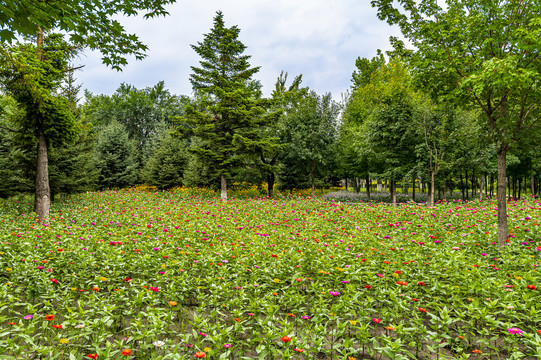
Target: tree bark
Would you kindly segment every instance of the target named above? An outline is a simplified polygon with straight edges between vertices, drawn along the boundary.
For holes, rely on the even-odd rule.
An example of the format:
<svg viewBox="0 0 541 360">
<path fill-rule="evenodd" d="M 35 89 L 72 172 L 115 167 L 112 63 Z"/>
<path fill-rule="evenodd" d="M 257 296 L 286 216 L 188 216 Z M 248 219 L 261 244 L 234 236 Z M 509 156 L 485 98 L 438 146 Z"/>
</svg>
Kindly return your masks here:
<svg viewBox="0 0 541 360">
<path fill-rule="evenodd" d="M 227 180 L 225 175 L 221 175 L 221 199 L 223 200 L 227 200 Z"/>
<path fill-rule="evenodd" d="M 268 197 L 272 198 L 273 196 L 273 190 L 275 179 L 275 175 L 274 173 L 271 173 L 267 174 L 267 183 L 268 187 L 267 189 Z"/>
<path fill-rule="evenodd" d="M 310 164 L 311 166 L 311 178 L 312 186 L 311 196 L 314 197 L 315 197 L 315 161 L 311 160 Z"/>
<path fill-rule="evenodd" d="M 479 201 L 481 202 L 483 199 L 483 194 L 485 178 L 485 175 L 482 175 L 481 180 L 481 182 L 479 190 Z"/>
<path fill-rule="evenodd" d="M 48 217 L 50 208 L 50 190 L 48 168 L 48 162 L 47 143 L 44 131 L 40 129 L 37 135 L 38 139 L 37 156 L 36 181 L 36 186 L 34 210 L 38 216 L 39 219 L 43 221 Z"/>
<path fill-rule="evenodd" d="M 429 202 L 428 206 L 434 206 L 435 190 L 435 171 L 431 169 L 430 174 L 431 179 L 430 188 L 428 202 Z"/>
<path fill-rule="evenodd" d="M 505 144 L 502 144 L 497 151 L 497 203 L 498 225 L 498 245 L 500 248 L 503 247 L 507 239 L 507 218 L 506 201 L 507 203 L 506 194 L 506 158 L 507 148 Z"/>
<path fill-rule="evenodd" d="M 416 181 L 415 177 L 413 177 L 412 186 L 412 201 L 416 202 L 415 201 L 416 189 L 415 190 L 416 186 Z"/>
<path fill-rule="evenodd" d="M 535 186 L 534 177 L 533 173 L 531 173 L 530 178 L 531 194 L 532 199 L 533 198 L 535 194 Z"/>
<path fill-rule="evenodd" d="M 390 186 L 391 203 L 394 205 L 396 205 L 397 201 L 396 190 L 396 184 L 395 180 L 390 180 L 389 188 Z"/>
<path fill-rule="evenodd" d="M 370 187 L 371 183 L 368 173 L 366 176 L 366 186 L 367 200 L 370 201 L 371 197 L 371 191 Z"/>
</svg>

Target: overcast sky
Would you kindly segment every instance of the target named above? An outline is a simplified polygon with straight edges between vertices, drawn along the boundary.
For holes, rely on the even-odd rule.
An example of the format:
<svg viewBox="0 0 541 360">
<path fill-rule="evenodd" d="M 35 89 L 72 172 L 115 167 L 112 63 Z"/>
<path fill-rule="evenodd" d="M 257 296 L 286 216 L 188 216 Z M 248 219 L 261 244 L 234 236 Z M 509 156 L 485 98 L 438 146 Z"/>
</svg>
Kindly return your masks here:
<svg viewBox="0 0 541 360">
<path fill-rule="evenodd" d="M 100 53 L 86 51 L 77 62 L 86 66 L 75 74 L 82 87 L 96 94 L 112 94 L 122 82 L 141 88 L 152 86 L 162 80 L 171 93 L 179 95 L 192 95 L 192 89 L 189 80 L 190 66 L 198 66 L 200 58 L 190 46 L 203 40 L 204 35 L 210 31 L 216 11 L 222 10 L 226 27 L 236 25 L 241 29 L 239 38 L 247 47 L 245 54 L 252 56 L 250 64 L 262 68 L 254 77 L 262 82 L 264 95 L 270 95 L 278 76 L 282 70 L 289 73 L 290 79 L 299 74 L 303 73 L 303 85 L 308 86 L 320 94 L 330 92 L 337 101 L 350 86 L 350 81 L 357 57 L 374 57 L 377 49 L 390 50 L 389 35 L 399 35 L 398 29 L 389 27 L 386 23 L 378 19 L 368 0 L 202 0 L 188 1 L 178 0 L 176 4 L 168 6 L 170 16 L 154 19 L 128 18 L 121 20 L 128 32 L 137 34 L 149 48 L 148 57 L 139 62 L 132 58 L 122 72 L 117 72 L 101 64 Z"/>
</svg>

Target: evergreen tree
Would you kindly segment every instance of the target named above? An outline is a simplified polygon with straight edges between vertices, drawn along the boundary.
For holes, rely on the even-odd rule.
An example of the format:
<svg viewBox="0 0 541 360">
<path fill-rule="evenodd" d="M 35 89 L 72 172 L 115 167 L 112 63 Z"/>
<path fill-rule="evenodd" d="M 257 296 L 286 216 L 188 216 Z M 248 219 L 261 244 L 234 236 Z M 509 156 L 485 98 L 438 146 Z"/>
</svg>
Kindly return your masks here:
<svg viewBox="0 0 541 360">
<path fill-rule="evenodd" d="M 250 56 L 242 54 L 247 47 L 238 39 L 240 29 L 236 26 L 225 28 L 222 12 L 218 12 L 214 19 L 214 26 L 209 34 L 206 34 L 203 41 L 191 47 L 201 56 L 200 67 L 192 67 L 193 73 L 189 77 L 195 92 L 203 93 L 205 111 L 199 111 L 190 106 L 186 107 L 186 115 L 180 119 L 181 125 L 177 130 L 180 135 L 192 134 L 202 139 L 201 145 L 192 145 L 190 150 L 199 156 L 200 161 L 212 163 L 218 170 L 221 182 L 221 199 L 227 199 L 227 181 L 235 170 L 244 165 L 248 155 L 253 154 L 262 148 L 268 149 L 278 146 L 275 138 L 264 137 L 263 127 L 278 116 L 278 112 L 266 113 L 265 108 L 267 101 L 260 98 L 260 92 L 252 79 L 253 75 L 258 72 L 259 67 L 251 67 L 248 61 Z"/>
<path fill-rule="evenodd" d="M 184 142 L 175 140 L 171 135 L 167 135 L 161 143 L 159 147 L 149 159 L 144 169 L 144 173 L 143 177 L 146 183 L 150 185 L 156 186 L 160 189 L 168 189 L 183 184 L 183 174 L 188 160 Z"/>
<path fill-rule="evenodd" d="M 98 186 L 100 189 L 111 188 L 121 188 L 134 185 L 137 178 L 137 165 L 134 155 L 135 146 L 129 138 L 125 126 L 114 121 L 99 134 L 94 151 L 94 166 L 99 171 L 98 180 Z"/>
</svg>

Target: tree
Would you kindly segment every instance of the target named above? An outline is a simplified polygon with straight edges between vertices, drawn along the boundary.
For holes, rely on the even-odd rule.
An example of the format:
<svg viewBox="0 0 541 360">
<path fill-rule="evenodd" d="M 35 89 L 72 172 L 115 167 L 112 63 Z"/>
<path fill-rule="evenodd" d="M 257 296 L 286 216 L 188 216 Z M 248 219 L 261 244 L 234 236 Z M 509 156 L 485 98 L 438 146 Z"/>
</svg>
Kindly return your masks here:
<svg viewBox="0 0 541 360">
<path fill-rule="evenodd" d="M 495 144 L 498 164 L 498 243 L 501 248 L 508 239 L 506 201 L 506 156 L 509 149 L 520 139 L 527 136 L 538 124 L 541 115 L 540 104 L 541 59 L 539 53 L 541 46 L 541 3 L 535 0 L 515 1 L 471 0 L 459 0 L 446 2 L 443 8 L 435 1 L 400 0 L 396 2 L 389 0 L 372 0 L 372 6 L 378 7 L 378 17 L 392 25 L 398 24 L 404 36 L 416 50 L 405 52 L 403 42 L 392 38 L 396 51 L 407 53 L 418 82 L 434 96 L 446 95 L 447 99 L 458 100 L 478 109 L 484 114 L 486 132 Z"/>
<path fill-rule="evenodd" d="M 99 171 L 98 182 L 100 189 L 113 188 L 121 188 L 134 185 L 137 178 L 137 164 L 134 157 L 134 144 L 129 138 L 126 130 L 124 126 L 118 122 L 114 122 L 109 125 L 99 134 L 94 151 L 94 167 Z"/>
<path fill-rule="evenodd" d="M 303 161 L 308 166 L 313 197 L 315 194 L 315 181 L 318 167 L 327 163 L 327 160 L 332 158 L 334 149 L 333 146 L 336 140 L 337 128 L 337 120 L 340 108 L 338 104 L 333 100 L 329 93 L 319 97 L 314 91 L 310 91 L 307 87 L 295 93 L 293 98 L 294 104 L 284 116 L 284 128 L 286 132 L 285 142 L 287 145 L 285 150 L 291 163 L 296 163 L 290 158 L 295 157 Z"/>
<path fill-rule="evenodd" d="M 37 46 L 30 43 L 19 44 L 10 48 L 0 47 L 0 83 L 6 92 L 12 96 L 24 111 L 25 116 L 18 118 L 15 128 L 4 128 L 11 131 L 33 137 L 37 139 L 36 186 L 34 210 L 41 219 L 47 218 L 50 206 L 50 195 L 48 161 L 48 147 L 58 146 L 74 139 L 77 132 L 77 125 L 68 100 L 58 92 L 66 74 L 66 70 L 70 59 L 74 56 L 74 50 L 64 39 L 62 35 L 52 34 L 44 37 L 43 31 L 38 31 Z"/>
<path fill-rule="evenodd" d="M 178 141 L 168 133 L 157 149 L 149 159 L 144 168 L 144 179 L 147 184 L 156 186 L 160 189 L 169 189 L 183 184 L 183 177 L 187 162 L 186 146 L 185 142 Z"/>
<path fill-rule="evenodd" d="M 233 172 L 244 164 L 248 155 L 256 153 L 260 149 L 268 149 L 279 146 L 274 138 L 265 136 L 264 131 L 265 126 L 278 116 L 278 112 L 266 112 L 267 101 L 260 97 L 259 85 L 252 80 L 252 76 L 259 71 L 259 67 L 251 67 L 248 61 L 250 56 L 242 54 L 247 47 L 237 39 L 240 31 L 237 26 L 225 27 L 222 13 L 218 12 L 214 19 L 214 25 L 210 33 L 206 34 L 203 41 L 191 46 L 201 58 L 200 67 L 192 67 L 190 78 L 194 91 L 207 95 L 203 97 L 205 111 L 200 111 L 190 106 L 186 107 L 186 115 L 179 119 L 178 135 L 192 134 L 198 137 L 203 141 L 198 145 L 193 144 L 190 150 L 198 155 L 199 159 L 205 162 L 212 162 L 218 170 L 221 181 L 221 199 L 227 199 L 227 179 Z"/>
<path fill-rule="evenodd" d="M 146 12 L 143 17 L 148 18 L 167 14 L 163 5 L 173 3 L 175 0 L 144 0 L 135 2 L 129 1 L 120 2 L 103 0 L 66 1 L 62 0 L 42 1 L 22 0 L 15 2 L 11 1 L 0 3 L 0 19 L 2 26 L 0 37 L 2 43 L 0 65 L 3 69 L 3 86 L 9 93 L 21 95 L 15 99 L 26 109 L 27 119 L 19 124 L 19 129 L 10 129 L 18 131 L 30 131 L 38 140 L 37 151 L 35 211 L 40 219 L 47 218 L 50 206 L 50 194 L 48 174 L 48 148 L 56 142 L 61 143 L 67 141 L 75 135 L 72 118 L 70 121 L 69 106 L 55 94 L 61 76 L 66 73 L 68 62 L 76 49 L 83 47 L 101 50 L 103 63 L 119 71 L 127 62 L 126 55 L 132 55 L 137 59 L 144 58 L 147 47 L 133 34 L 126 33 L 122 25 L 115 19 L 116 15 L 136 15 L 141 11 Z M 44 34 L 57 29 L 68 36 L 71 46 L 63 47 L 63 51 L 47 52 Z M 11 47 L 4 45 L 24 36 L 29 37 L 35 36 L 35 45 L 32 50 L 26 46 Z M 21 53 L 26 49 L 26 56 L 13 56 Z"/>
</svg>

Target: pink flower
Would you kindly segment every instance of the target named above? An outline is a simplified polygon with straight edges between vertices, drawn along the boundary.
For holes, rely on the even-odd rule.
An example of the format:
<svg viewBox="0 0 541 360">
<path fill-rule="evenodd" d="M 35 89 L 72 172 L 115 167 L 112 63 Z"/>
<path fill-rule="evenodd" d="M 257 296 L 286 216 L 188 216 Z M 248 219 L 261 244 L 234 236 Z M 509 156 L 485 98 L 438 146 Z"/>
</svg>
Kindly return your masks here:
<svg viewBox="0 0 541 360">
<path fill-rule="evenodd" d="M 54 283 L 58 283 L 59 281 L 56 279 L 50 279 L 50 281 Z"/>
<path fill-rule="evenodd" d="M 381 319 L 375 318 L 374 318 L 371 320 L 375 323 L 379 324 L 381 321 Z"/>
</svg>

